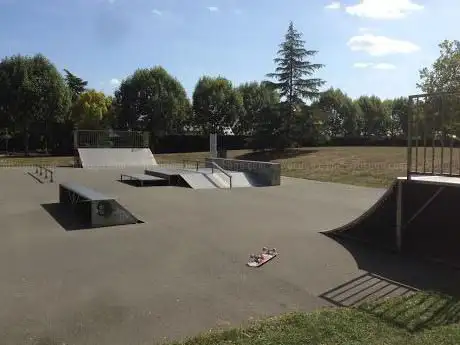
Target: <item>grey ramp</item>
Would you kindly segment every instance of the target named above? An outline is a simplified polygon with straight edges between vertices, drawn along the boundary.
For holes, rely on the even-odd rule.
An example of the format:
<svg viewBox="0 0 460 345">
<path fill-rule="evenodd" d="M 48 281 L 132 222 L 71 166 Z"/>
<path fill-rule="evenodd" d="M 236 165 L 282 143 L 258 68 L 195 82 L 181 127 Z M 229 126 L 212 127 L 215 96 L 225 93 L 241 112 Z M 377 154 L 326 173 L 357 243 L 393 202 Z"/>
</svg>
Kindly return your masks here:
<svg viewBox="0 0 460 345">
<path fill-rule="evenodd" d="M 70 182 L 59 184 L 59 203 L 64 204 L 71 205 L 75 215 L 85 225 L 92 228 L 121 225 L 136 224 L 141 222 L 135 216 L 124 207 L 116 201 L 114 197 L 103 194 L 79 184 Z"/>
<path fill-rule="evenodd" d="M 78 153 L 82 168 L 100 168 L 145 167 L 156 166 L 157 164 L 152 152 L 149 148 L 79 148 Z"/>
<path fill-rule="evenodd" d="M 184 173 L 180 175 L 181 177 L 191 188 L 196 189 L 214 189 L 219 188 L 217 184 L 213 182 L 213 179 L 211 178 L 206 174 L 200 173 Z"/>
</svg>

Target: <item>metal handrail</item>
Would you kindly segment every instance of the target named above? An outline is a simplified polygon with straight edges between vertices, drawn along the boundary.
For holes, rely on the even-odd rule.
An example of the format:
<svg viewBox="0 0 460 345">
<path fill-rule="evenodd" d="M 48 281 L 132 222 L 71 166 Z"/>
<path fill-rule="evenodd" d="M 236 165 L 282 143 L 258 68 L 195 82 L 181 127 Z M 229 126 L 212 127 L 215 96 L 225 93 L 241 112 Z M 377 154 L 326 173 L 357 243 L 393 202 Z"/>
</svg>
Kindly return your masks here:
<svg viewBox="0 0 460 345">
<path fill-rule="evenodd" d="M 35 167 L 35 173 L 41 175 L 39 176 L 43 176 L 43 170 L 45 174 L 44 178 L 47 179 L 48 177 L 48 172 L 50 175 L 50 182 L 54 182 L 53 176 L 54 174 L 54 172 L 50 169 L 40 165 L 34 165 Z"/>
<path fill-rule="evenodd" d="M 221 172 L 229 178 L 229 184 L 230 190 L 232 187 L 232 175 L 225 170 L 216 163 L 212 161 L 211 160 L 212 169 L 212 173 L 214 173 L 214 171 L 213 169 L 215 168 Z"/>
</svg>

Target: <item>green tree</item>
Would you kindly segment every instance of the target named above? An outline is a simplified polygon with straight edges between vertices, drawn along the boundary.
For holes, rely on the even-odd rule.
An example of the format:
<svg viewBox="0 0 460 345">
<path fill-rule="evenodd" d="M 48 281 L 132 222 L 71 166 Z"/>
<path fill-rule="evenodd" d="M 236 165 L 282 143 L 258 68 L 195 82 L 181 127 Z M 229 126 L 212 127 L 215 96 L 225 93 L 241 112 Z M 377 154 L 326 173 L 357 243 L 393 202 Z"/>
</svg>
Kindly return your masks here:
<svg viewBox="0 0 460 345">
<path fill-rule="evenodd" d="M 70 105 L 70 94 L 61 75 L 53 64 L 40 53 L 32 57 L 17 55 L 0 60 L 0 90 L 2 90 L 0 98 L 0 112 L 5 116 L 9 117 L 14 125 L 14 130 L 22 132 L 24 137 L 24 147 L 25 155 L 29 154 L 29 139 L 30 131 L 33 126 L 43 128 L 49 138 L 50 134 L 49 129 L 51 123 L 63 121 L 67 115 Z"/>
<path fill-rule="evenodd" d="M 86 89 L 88 82 L 80 78 L 73 74 L 68 70 L 64 68 L 65 76 L 65 80 L 67 85 L 71 91 L 72 99 L 74 103 L 78 97 L 84 92 L 86 91 Z"/>
<path fill-rule="evenodd" d="M 258 127 L 259 122 L 266 122 L 265 115 L 267 115 L 267 109 L 279 104 L 280 100 L 279 94 L 274 89 L 269 87 L 263 83 L 253 82 L 245 83 L 239 86 L 236 90 L 241 94 L 244 111 L 238 122 L 239 131 L 238 132 L 246 134 L 254 134 Z"/>
<path fill-rule="evenodd" d="M 110 120 L 109 116 L 112 104 L 112 99 L 108 97 L 102 92 L 98 92 L 94 90 L 89 90 L 82 93 L 73 105 L 71 115 L 72 121 L 78 128 L 87 129 L 101 129 L 108 126 L 110 124 Z"/>
<path fill-rule="evenodd" d="M 376 96 L 362 96 L 356 100 L 357 105 L 358 105 L 362 112 L 362 129 L 363 135 L 368 136 L 375 136 L 382 137 L 388 135 L 387 130 L 388 116 L 389 114 L 385 112 L 385 109 L 382 102 L 380 98 Z"/>
<path fill-rule="evenodd" d="M 267 74 L 267 77 L 277 80 L 270 84 L 278 90 L 283 100 L 283 119 L 282 130 L 287 145 L 295 138 L 291 138 L 292 126 L 296 122 L 296 110 L 303 105 L 305 101 L 314 99 L 319 96 L 319 89 L 325 82 L 318 78 L 310 78 L 314 73 L 325 65 L 312 63 L 307 59 L 317 54 L 317 51 L 305 49 L 305 41 L 302 40 L 302 34 L 295 29 L 292 21 L 289 26 L 284 42 L 281 43 L 278 52 L 278 57 L 273 60 L 277 65 L 274 73 Z"/>
<path fill-rule="evenodd" d="M 445 92 L 460 92 L 460 41 L 443 40 L 439 45 L 440 51 L 440 56 L 435 61 L 430 68 L 425 67 L 419 71 L 420 76 L 420 80 L 416 87 L 420 88 L 424 93 Z"/>
<path fill-rule="evenodd" d="M 115 93 L 115 100 L 116 108 L 115 113 L 117 126 L 122 128 L 151 131 L 156 136 L 171 134 L 182 132 L 184 125 L 190 116 L 191 112 L 191 106 L 186 94 L 185 90 L 179 81 L 173 77 L 162 67 L 156 67 L 148 69 L 138 69 L 130 76 L 122 82 L 119 88 Z"/>
<path fill-rule="evenodd" d="M 396 135 L 407 134 L 408 115 L 410 110 L 410 105 L 408 97 L 401 97 L 393 100 L 392 103 L 391 114 L 391 118 L 393 122 L 394 134 Z"/>
<path fill-rule="evenodd" d="M 328 135 L 333 137 L 340 136 L 356 136 L 360 134 L 360 129 L 361 117 L 360 110 L 349 96 L 344 93 L 339 89 L 330 88 L 330 89 L 322 93 L 321 94 L 318 101 L 313 104 L 326 114 L 327 114 L 326 125 Z"/>
<path fill-rule="evenodd" d="M 230 81 L 222 77 L 218 77 L 214 78 L 205 76 L 198 81 L 193 94 L 193 124 L 201 128 L 204 134 L 214 133 L 223 134 L 226 127 L 234 128 L 239 118 L 245 118 L 242 98 L 238 91 L 234 89 Z"/>
</svg>

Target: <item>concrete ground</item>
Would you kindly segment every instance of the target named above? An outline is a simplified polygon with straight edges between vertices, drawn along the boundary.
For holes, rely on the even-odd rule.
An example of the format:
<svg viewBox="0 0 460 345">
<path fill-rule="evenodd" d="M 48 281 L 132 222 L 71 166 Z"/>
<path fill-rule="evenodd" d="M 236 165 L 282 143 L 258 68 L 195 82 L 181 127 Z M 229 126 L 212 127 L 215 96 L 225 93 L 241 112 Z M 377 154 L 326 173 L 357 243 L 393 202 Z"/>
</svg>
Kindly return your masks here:
<svg viewBox="0 0 460 345">
<path fill-rule="evenodd" d="M 241 325 L 250 320 L 296 310 L 308 311 L 331 305 L 351 305 L 380 291 L 389 291 L 385 295 L 404 294 L 417 288 L 457 289 L 460 285 L 452 279 L 452 272 L 446 268 L 400 258 L 394 255 L 337 242 L 318 232 L 340 226 L 360 215 L 383 194 L 383 190 L 284 178 L 280 187 L 222 190 L 196 190 L 174 187 L 135 187 L 116 181 L 121 171 L 70 169 L 56 169 L 56 184 L 40 184 L 23 169 L 0 169 L 0 338 L 3 344 L 83 344 L 112 345 L 152 344 L 172 339 L 178 340 L 210 329 Z M 141 224 L 89 230 L 65 231 L 42 205 L 58 202 L 58 182 L 74 181 L 111 195 L 145 223 Z M 264 246 L 277 247 L 280 256 L 260 269 L 250 269 L 245 266 L 249 255 Z"/>
</svg>

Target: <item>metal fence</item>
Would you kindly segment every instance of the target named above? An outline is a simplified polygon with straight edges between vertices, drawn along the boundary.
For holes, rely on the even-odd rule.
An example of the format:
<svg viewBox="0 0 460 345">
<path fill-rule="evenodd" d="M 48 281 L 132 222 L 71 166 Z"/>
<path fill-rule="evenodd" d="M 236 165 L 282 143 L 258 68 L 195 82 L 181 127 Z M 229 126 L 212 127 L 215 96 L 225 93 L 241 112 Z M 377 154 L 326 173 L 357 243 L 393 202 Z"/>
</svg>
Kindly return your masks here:
<svg viewBox="0 0 460 345">
<path fill-rule="evenodd" d="M 74 130 L 74 149 L 81 148 L 148 148 L 150 143 L 149 140 L 149 132 L 131 131 L 101 130 Z"/>
<path fill-rule="evenodd" d="M 409 96 L 410 107 L 408 115 L 407 142 L 407 178 L 410 179 L 411 175 L 433 175 L 460 176 L 460 93 L 438 93 L 434 94 L 422 94 Z"/>
</svg>

